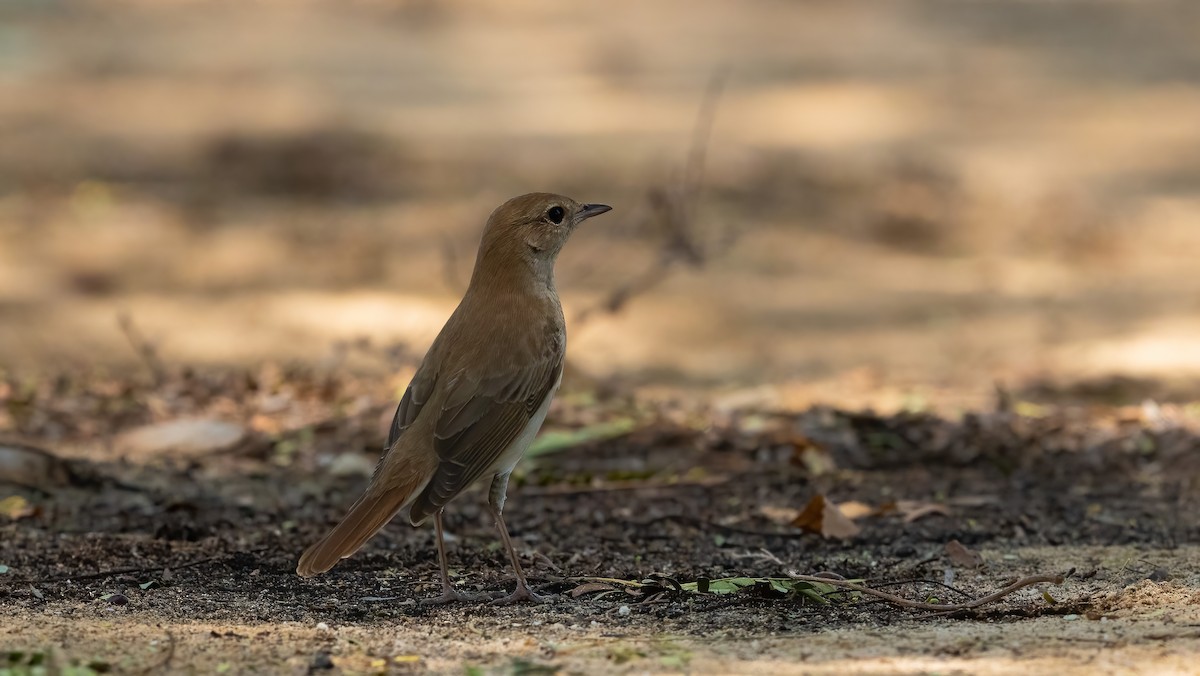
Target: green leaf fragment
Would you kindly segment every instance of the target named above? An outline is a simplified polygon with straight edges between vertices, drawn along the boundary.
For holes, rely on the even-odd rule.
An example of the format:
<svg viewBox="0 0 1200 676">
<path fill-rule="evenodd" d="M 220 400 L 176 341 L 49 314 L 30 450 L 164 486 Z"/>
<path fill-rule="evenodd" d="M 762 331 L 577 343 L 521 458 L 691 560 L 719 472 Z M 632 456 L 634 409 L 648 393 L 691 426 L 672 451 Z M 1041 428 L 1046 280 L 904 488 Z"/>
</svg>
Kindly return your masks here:
<svg viewBox="0 0 1200 676">
<path fill-rule="evenodd" d="M 559 430 L 545 432 L 536 439 L 525 454 L 526 458 L 535 457 L 565 450 L 586 442 L 610 439 L 627 433 L 633 430 L 637 424 L 630 418 L 622 418 L 573 430 Z"/>
</svg>

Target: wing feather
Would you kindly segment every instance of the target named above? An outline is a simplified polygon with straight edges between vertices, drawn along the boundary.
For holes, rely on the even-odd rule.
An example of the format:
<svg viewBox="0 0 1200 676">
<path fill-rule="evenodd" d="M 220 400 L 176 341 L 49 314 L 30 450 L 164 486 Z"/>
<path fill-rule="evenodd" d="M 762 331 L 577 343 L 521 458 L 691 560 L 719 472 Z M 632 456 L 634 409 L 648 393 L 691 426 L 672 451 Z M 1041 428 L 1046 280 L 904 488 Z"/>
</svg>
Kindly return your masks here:
<svg viewBox="0 0 1200 676">
<path fill-rule="evenodd" d="M 503 454 L 526 428 L 536 412 L 558 383 L 562 368 L 561 351 L 550 358 L 536 363 L 529 368 L 513 371 L 478 381 L 463 373 L 457 374 L 451 383 L 435 428 L 434 446 L 440 461 L 433 477 L 413 504 L 410 516 L 413 523 L 418 523 L 442 507 L 483 475 Z"/>
</svg>

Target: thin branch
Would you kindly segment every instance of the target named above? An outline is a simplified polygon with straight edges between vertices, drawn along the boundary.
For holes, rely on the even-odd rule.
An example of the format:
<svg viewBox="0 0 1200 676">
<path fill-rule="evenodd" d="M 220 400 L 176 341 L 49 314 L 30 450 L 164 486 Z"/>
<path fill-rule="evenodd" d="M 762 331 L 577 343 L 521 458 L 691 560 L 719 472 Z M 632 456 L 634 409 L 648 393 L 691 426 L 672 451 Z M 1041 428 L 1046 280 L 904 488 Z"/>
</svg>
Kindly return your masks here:
<svg viewBox="0 0 1200 676">
<path fill-rule="evenodd" d="M 875 588 L 923 584 L 937 586 L 969 599 L 970 595 L 966 592 L 951 585 L 939 581 L 920 579 L 912 580 L 900 580 L 888 582 L 875 583 Z"/>
<path fill-rule="evenodd" d="M 148 367 L 154 379 L 155 386 L 161 385 L 166 379 L 167 375 L 165 366 L 157 354 L 157 350 L 151 342 L 136 328 L 129 313 L 123 311 L 118 313 L 117 318 L 118 325 L 127 340 L 134 351 Z"/>
<path fill-rule="evenodd" d="M 892 594 L 846 581 L 817 576 L 789 574 L 789 578 L 794 580 L 833 586 L 879 598 L 900 607 L 935 611 L 946 613 L 972 609 L 994 602 L 1019 590 L 1033 585 L 1046 583 L 1060 585 L 1065 580 L 1063 575 L 1036 575 L 1022 578 L 996 592 L 980 598 L 956 604 L 938 604 L 914 601 Z"/>
<path fill-rule="evenodd" d="M 726 73 L 722 70 L 718 70 L 710 77 L 698 115 L 686 164 L 683 182 L 684 194 L 694 209 L 695 203 L 693 199 L 697 198 L 702 189 L 706 165 L 707 151 L 719 102 L 723 94 L 726 80 Z"/>
<path fill-rule="evenodd" d="M 702 267 L 707 257 L 704 245 L 697 241 L 694 224 L 699 196 L 702 190 L 706 164 L 708 145 L 726 78 L 723 71 L 716 71 L 710 79 L 699 109 L 682 175 L 677 186 L 656 187 L 650 190 L 647 199 L 651 214 L 647 220 L 662 229 L 664 238 L 657 259 L 649 268 L 613 290 L 592 307 L 585 308 L 576 314 L 574 323 L 579 326 L 597 312 L 616 314 L 634 297 L 646 292 L 662 283 L 677 264 L 682 263 L 695 268 Z"/>
</svg>

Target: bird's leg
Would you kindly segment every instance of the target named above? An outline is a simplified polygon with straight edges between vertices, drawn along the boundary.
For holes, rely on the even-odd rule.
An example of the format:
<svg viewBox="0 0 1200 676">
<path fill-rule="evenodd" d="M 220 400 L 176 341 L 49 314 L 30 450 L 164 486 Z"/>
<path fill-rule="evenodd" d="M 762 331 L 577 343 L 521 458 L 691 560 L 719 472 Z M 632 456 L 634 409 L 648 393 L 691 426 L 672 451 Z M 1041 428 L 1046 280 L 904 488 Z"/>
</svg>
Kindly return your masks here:
<svg viewBox="0 0 1200 676">
<path fill-rule="evenodd" d="M 547 600 L 534 593 L 529 587 L 507 528 L 502 516 L 502 511 L 505 500 L 509 475 L 505 473 L 494 477 L 489 493 L 489 504 L 504 545 L 509 555 L 516 576 L 517 586 L 513 593 L 493 602 L 497 604 L 509 604 L 521 601 L 528 601 L 541 604 Z"/>
<path fill-rule="evenodd" d="M 471 597 L 459 591 L 454 587 L 449 578 L 447 557 L 444 539 L 443 516 L 444 509 L 439 509 L 434 515 L 434 520 L 440 568 L 440 576 L 442 584 L 442 592 L 440 596 L 422 600 L 422 604 L 439 604 L 475 600 Z"/>
</svg>

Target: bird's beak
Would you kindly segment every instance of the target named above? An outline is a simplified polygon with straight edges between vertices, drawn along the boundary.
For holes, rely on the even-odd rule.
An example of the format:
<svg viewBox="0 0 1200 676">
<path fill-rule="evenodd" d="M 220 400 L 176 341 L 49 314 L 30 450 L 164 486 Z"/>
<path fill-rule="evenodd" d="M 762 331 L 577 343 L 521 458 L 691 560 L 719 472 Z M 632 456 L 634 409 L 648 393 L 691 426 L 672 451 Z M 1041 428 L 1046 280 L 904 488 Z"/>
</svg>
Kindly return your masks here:
<svg viewBox="0 0 1200 676">
<path fill-rule="evenodd" d="M 611 210 L 610 206 L 602 204 L 584 204 L 577 213 L 576 220 L 576 224 L 590 218 L 602 214 Z"/>
</svg>

